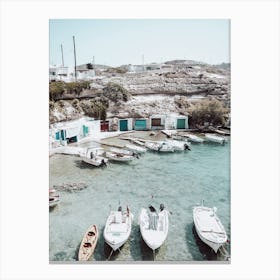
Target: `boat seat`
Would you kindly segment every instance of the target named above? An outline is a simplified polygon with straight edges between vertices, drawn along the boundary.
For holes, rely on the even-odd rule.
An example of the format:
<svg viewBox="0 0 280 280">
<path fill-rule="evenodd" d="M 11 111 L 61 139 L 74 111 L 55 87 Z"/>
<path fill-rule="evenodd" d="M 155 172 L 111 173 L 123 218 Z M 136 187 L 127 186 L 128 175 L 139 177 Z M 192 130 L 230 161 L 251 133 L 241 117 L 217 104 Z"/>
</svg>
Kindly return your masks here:
<svg viewBox="0 0 280 280">
<path fill-rule="evenodd" d="M 108 232 L 115 233 L 126 233 L 128 229 L 127 224 L 125 223 L 120 223 L 118 224 L 114 223 L 110 225 L 108 229 Z"/>
<path fill-rule="evenodd" d="M 115 217 L 114 222 L 118 224 L 122 223 L 122 215 L 121 211 L 119 211 L 115 212 L 115 214 L 114 219 Z"/>
</svg>

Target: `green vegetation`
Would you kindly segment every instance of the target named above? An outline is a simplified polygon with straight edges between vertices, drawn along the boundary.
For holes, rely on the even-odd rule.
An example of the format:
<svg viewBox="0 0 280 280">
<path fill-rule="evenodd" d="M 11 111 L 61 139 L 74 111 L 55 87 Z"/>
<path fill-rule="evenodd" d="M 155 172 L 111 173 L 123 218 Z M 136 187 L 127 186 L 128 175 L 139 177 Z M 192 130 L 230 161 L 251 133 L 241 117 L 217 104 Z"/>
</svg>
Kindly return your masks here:
<svg viewBox="0 0 280 280">
<path fill-rule="evenodd" d="M 57 100 L 62 97 L 63 94 L 65 89 L 64 88 L 64 82 L 51 82 L 49 85 L 49 100 L 55 101 L 56 100 Z"/>
<path fill-rule="evenodd" d="M 109 102 L 111 101 L 117 104 L 128 101 L 131 96 L 125 88 L 118 84 L 114 83 L 110 83 L 99 93 L 94 93 L 92 99 L 87 99 L 79 100 L 79 96 L 83 89 L 86 89 L 90 87 L 90 83 L 86 81 L 74 83 L 54 82 L 50 83 L 50 94 L 49 109 L 50 121 L 56 121 L 56 116 L 54 112 L 59 112 L 67 117 L 69 111 L 69 107 L 73 107 L 74 110 L 73 117 L 84 114 L 97 119 L 106 120 L 107 110 L 109 106 Z M 64 99 L 69 98 L 68 102 Z"/>
<path fill-rule="evenodd" d="M 79 105 L 87 116 L 92 117 L 98 119 L 105 120 L 107 112 L 106 114 L 107 107 L 108 107 L 106 103 L 102 102 L 101 100 L 91 99 L 90 100 L 86 100 L 80 101 Z"/>
<path fill-rule="evenodd" d="M 61 81 L 57 81 L 53 82 L 49 82 L 49 100 L 56 101 L 62 98 L 66 95 L 75 95 L 75 97 L 80 95 L 82 91 L 86 89 L 90 89 L 90 82 L 88 81 L 83 81 L 66 83 Z"/>
<path fill-rule="evenodd" d="M 190 115 L 190 127 L 204 126 L 205 122 L 212 126 L 225 125 L 226 119 L 225 117 L 228 112 L 228 110 L 223 104 L 223 103 L 215 99 L 212 99 L 208 100 L 204 100 L 199 103 L 195 104 L 189 111 Z"/>
<path fill-rule="evenodd" d="M 129 100 L 131 96 L 131 94 L 122 86 L 116 83 L 111 83 L 111 82 L 107 84 L 107 85 L 103 90 L 103 96 L 114 102 L 125 101 L 125 102 Z"/>
</svg>

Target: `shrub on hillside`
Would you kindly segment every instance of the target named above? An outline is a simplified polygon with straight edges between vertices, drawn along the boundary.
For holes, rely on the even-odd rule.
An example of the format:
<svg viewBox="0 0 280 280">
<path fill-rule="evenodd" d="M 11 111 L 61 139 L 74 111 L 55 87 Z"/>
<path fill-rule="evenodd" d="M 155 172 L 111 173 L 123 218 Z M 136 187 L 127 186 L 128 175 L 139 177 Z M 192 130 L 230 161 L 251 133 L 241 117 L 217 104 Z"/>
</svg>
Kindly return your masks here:
<svg viewBox="0 0 280 280">
<path fill-rule="evenodd" d="M 112 82 L 108 83 L 106 87 L 103 88 L 103 96 L 107 97 L 110 100 L 114 102 L 122 101 L 126 101 L 125 102 L 129 100 L 131 96 L 129 92 L 122 86 L 116 83 L 110 83 Z"/>
<path fill-rule="evenodd" d="M 88 89 L 90 89 L 90 82 L 88 81 L 83 81 L 66 83 L 62 81 L 54 81 L 56 82 L 51 82 L 49 85 L 49 100 L 55 101 L 60 99 L 62 98 L 64 94 L 68 94 L 72 95 L 79 96 L 83 90 Z"/>
<path fill-rule="evenodd" d="M 223 104 L 223 103 L 215 99 L 211 99 L 209 100 L 204 100 L 199 103 L 195 104 L 190 110 L 190 125 L 191 127 L 202 126 L 206 123 L 208 123 L 213 126 L 224 125 L 226 121 L 225 116 L 228 112 L 228 110 Z"/>
<path fill-rule="evenodd" d="M 57 82 L 53 82 L 49 83 L 49 100 L 55 101 L 62 97 L 65 90 L 64 87 L 64 82 L 60 82 L 61 81 Z"/>
<path fill-rule="evenodd" d="M 104 120 L 106 119 L 107 111 L 107 105 L 98 100 L 92 99 L 90 100 L 84 100 L 80 102 L 80 105 L 82 109 L 87 116 L 92 117 L 98 119 Z"/>
</svg>

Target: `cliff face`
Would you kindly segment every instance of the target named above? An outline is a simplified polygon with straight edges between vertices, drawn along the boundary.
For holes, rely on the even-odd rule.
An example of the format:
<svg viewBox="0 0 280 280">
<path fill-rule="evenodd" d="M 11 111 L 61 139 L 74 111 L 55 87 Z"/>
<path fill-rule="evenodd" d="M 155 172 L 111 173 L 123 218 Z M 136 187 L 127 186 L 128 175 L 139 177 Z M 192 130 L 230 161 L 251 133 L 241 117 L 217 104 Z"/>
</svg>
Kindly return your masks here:
<svg viewBox="0 0 280 280">
<path fill-rule="evenodd" d="M 192 66 L 191 68 L 179 69 L 175 67 L 167 70 L 155 71 L 149 71 L 142 73 L 128 73 L 121 75 L 109 75 L 100 79 L 98 79 L 90 85 L 94 88 L 99 89 L 105 86 L 109 82 L 111 82 L 119 84 L 126 88 L 132 95 L 142 94 L 161 93 L 178 94 L 178 93 L 187 95 L 198 94 L 206 94 L 221 95 L 228 94 L 229 90 L 230 74 L 228 70 L 218 68 L 214 66 Z"/>
<path fill-rule="evenodd" d="M 149 71 L 142 73 L 128 73 L 124 75 L 113 76 L 113 75 L 106 77 L 92 84 L 93 87 L 103 87 L 109 82 L 118 83 L 128 90 L 128 92 L 132 94 L 132 98 L 128 102 L 120 104 L 110 104 L 108 111 L 108 116 L 127 117 L 147 117 L 153 114 L 161 114 L 175 112 L 185 114 L 193 103 L 197 102 L 203 98 L 214 97 L 224 103 L 226 107 L 229 107 L 230 93 L 230 73 L 229 69 L 224 69 L 214 66 L 199 65 L 201 66 L 183 67 L 179 68 L 175 66 L 167 70 L 154 71 Z"/>
</svg>

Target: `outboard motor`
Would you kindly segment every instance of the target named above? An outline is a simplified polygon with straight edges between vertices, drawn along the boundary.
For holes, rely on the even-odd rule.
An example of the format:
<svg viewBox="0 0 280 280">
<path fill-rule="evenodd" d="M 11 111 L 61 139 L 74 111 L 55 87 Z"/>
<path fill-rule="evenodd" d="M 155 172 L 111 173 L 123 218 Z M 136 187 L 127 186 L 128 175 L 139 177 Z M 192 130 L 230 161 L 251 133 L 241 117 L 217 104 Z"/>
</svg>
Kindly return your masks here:
<svg viewBox="0 0 280 280">
<path fill-rule="evenodd" d="M 151 205 L 150 204 L 149 208 L 151 212 L 156 212 L 156 209 Z"/>
<path fill-rule="evenodd" d="M 161 203 L 160 206 L 160 211 L 163 211 L 165 207 L 164 204 Z"/>
<path fill-rule="evenodd" d="M 107 164 L 104 159 L 102 159 L 101 164 L 102 168 L 104 165 L 106 168 Z"/>
<path fill-rule="evenodd" d="M 190 151 L 191 150 L 188 144 L 184 144 L 184 150 L 189 150 Z"/>
</svg>

